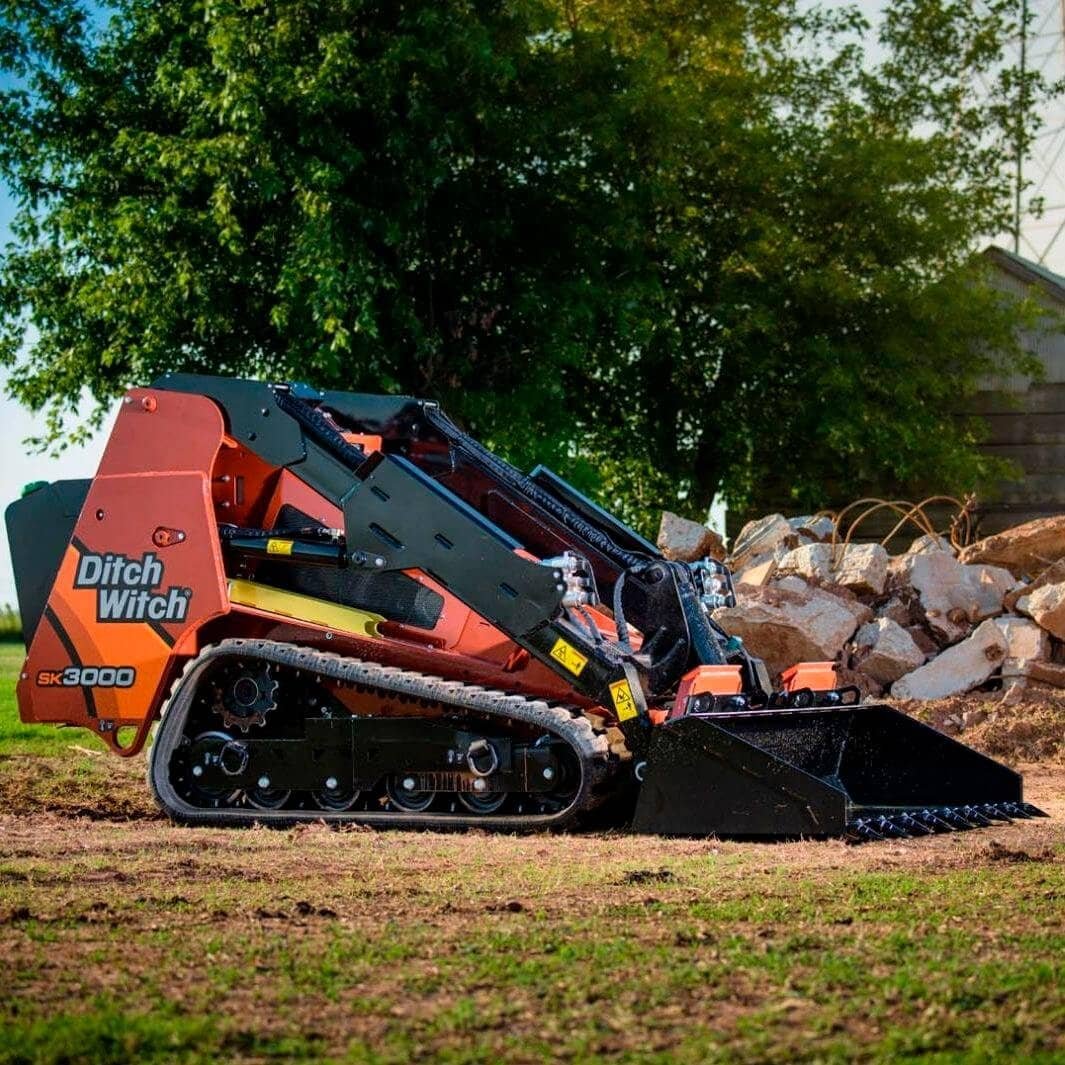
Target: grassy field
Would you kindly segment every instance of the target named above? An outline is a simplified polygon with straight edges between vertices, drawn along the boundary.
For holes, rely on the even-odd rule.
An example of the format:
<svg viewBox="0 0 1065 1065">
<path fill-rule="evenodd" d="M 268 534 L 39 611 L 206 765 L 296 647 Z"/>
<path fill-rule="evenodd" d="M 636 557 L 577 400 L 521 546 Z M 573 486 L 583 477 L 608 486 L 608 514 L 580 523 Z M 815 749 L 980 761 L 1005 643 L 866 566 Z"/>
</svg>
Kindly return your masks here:
<svg viewBox="0 0 1065 1065">
<path fill-rule="evenodd" d="M 2 641 L 0 645 L 0 757 L 6 758 L 17 754 L 52 755 L 64 753 L 76 733 L 55 729 L 22 724 L 18 718 L 15 696 L 15 681 L 25 655 L 24 647 L 20 642 Z"/>
<path fill-rule="evenodd" d="M 1032 769 L 1030 797 L 1053 811 L 1055 819 L 920 840 L 853 848 L 838 842 L 763 845 L 602 835 L 516 837 L 331 831 L 317 825 L 289 832 L 181 830 L 157 819 L 145 794 L 141 767 L 109 756 L 86 734 L 18 726 L 10 691 L 22 652 L 4 646 L 0 655 L 0 953 L 6 973 L 0 1007 L 0 1062 L 178 1062 L 323 1060 L 343 1062 L 804 1061 L 1065 1062 L 1065 773 L 1059 765 Z"/>
</svg>

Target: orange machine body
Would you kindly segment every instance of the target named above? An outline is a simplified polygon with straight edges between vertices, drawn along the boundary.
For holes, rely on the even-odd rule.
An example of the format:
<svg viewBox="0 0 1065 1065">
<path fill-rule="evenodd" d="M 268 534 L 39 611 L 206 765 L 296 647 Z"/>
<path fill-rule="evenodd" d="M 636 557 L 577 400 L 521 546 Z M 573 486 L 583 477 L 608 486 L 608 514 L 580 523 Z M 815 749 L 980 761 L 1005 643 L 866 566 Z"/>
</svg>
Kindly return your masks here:
<svg viewBox="0 0 1065 1065">
<path fill-rule="evenodd" d="M 219 523 L 273 523 L 283 506 L 294 506 L 333 528 L 343 522 L 340 510 L 290 472 L 271 467 L 228 435 L 219 407 L 206 396 L 151 389 L 133 389 L 125 399 L 61 563 L 17 686 L 22 720 L 88 727 L 121 755 L 141 750 L 150 728 L 183 664 L 216 638 L 243 636 L 284 640 L 431 671 L 459 679 L 557 699 L 573 696 L 562 680 L 426 574 L 412 570 L 408 575 L 444 598 L 438 620 L 429 631 L 385 620 L 374 638 L 333 631 L 329 627 L 230 602 L 229 581 L 216 532 Z M 381 447 L 380 436 L 357 438 L 367 448 Z M 119 729 L 136 728 L 132 742 L 120 740 Z M 612 631 L 611 619 L 596 611 L 605 631 Z"/>
</svg>

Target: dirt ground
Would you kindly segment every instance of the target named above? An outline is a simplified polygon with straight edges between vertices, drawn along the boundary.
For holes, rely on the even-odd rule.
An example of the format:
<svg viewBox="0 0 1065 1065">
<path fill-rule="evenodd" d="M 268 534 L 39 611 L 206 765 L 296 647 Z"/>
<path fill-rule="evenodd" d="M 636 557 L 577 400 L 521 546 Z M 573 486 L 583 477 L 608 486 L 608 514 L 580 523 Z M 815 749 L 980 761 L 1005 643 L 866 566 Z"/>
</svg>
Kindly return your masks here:
<svg viewBox="0 0 1065 1065">
<path fill-rule="evenodd" d="M 928 702 L 889 700 L 885 701 L 994 758 L 1013 764 L 1037 762 L 1065 764 L 1065 690 L 1041 688 L 1006 696 L 1000 691 L 973 692 Z"/>
<path fill-rule="evenodd" d="M 808 1060 L 1065 1061 L 1065 767 L 1026 766 L 1027 797 L 1053 816 L 979 831 L 855 847 L 837 841 L 764 844 L 650 838 L 619 834 L 504 836 L 333 831 L 317 825 L 291 831 L 183 829 L 157 819 L 144 796 L 142 766 L 86 755 L 77 773 L 56 758 L 7 759 L 0 767 L 0 957 L 6 974 L 0 1008 L 0 1061 L 544 1061 L 785 1061 Z"/>
</svg>

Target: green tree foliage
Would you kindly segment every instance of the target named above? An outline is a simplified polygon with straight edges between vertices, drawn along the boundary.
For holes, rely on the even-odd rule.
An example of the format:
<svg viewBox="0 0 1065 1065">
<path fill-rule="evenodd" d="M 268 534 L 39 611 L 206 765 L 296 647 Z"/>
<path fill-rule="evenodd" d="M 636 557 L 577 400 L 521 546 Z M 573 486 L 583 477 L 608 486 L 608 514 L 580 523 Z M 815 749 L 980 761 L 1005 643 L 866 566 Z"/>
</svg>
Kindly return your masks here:
<svg viewBox="0 0 1065 1065">
<path fill-rule="evenodd" d="M 22 638 L 23 633 L 21 621 L 17 610 L 9 604 L 4 604 L 0 609 L 0 642 L 17 640 Z"/>
<path fill-rule="evenodd" d="M 0 0 L 0 63 L 8 75 L 0 100 L 0 174 L 20 204 L 0 273 L 0 362 L 11 367 L 10 392 L 31 407 L 48 409 L 51 441 L 63 441 L 70 410 L 85 388 L 103 405 L 124 388 L 171 369 L 306 379 L 321 386 L 406 391 L 439 399 L 516 463 L 546 460 L 636 519 L 680 497 L 697 514 L 718 490 L 738 505 L 785 483 L 799 506 L 891 483 L 965 489 L 994 471 L 974 452 L 975 429 L 952 416 L 958 400 L 991 364 L 1024 365 L 1013 335 L 1023 310 L 994 294 L 971 255 L 977 241 L 1008 223 L 1010 151 L 1031 136 L 1009 103 L 1045 88 L 1000 67 L 1016 3 L 901 0 L 891 3 L 875 64 L 863 44 L 870 28 L 848 7 L 770 0 L 403 0 L 116 0 L 105 18 L 73 0 Z M 970 91 L 979 74 L 996 88 L 978 101 Z"/>
</svg>

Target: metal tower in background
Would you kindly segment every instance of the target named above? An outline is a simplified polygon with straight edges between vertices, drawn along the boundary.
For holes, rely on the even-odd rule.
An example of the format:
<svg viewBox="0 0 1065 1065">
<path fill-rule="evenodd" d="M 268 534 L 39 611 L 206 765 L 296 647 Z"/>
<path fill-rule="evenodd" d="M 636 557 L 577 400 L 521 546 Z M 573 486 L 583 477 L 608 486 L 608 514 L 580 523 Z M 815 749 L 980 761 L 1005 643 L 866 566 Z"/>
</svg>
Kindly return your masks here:
<svg viewBox="0 0 1065 1065">
<path fill-rule="evenodd" d="M 1021 255 L 1065 274 L 1065 99 L 1060 98 L 1043 105 L 1033 104 L 1022 97 L 1016 102 L 1019 109 L 1035 106 L 1041 110 L 1042 126 L 1028 152 L 1018 151 L 1016 159 L 1013 231 L 999 240 Z M 1022 72 L 1037 72 L 1050 83 L 1065 77 L 1065 0 L 1018 0 L 1021 17 L 1028 30 L 1015 43 L 1012 63 Z"/>
</svg>

